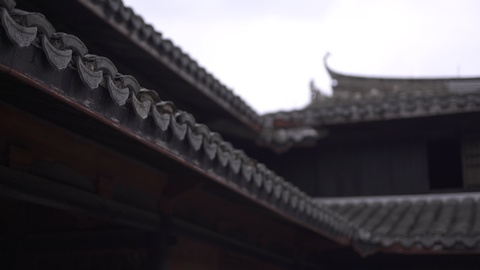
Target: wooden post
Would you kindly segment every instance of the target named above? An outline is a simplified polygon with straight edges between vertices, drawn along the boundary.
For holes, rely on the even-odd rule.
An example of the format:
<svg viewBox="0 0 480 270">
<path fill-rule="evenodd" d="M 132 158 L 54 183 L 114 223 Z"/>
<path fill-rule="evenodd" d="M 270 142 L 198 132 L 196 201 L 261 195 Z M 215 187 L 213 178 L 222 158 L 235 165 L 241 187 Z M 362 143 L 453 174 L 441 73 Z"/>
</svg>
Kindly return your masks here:
<svg viewBox="0 0 480 270">
<path fill-rule="evenodd" d="M 148 257 L 148 270 L 165 270 L 169 269 L 169 248 L 171 237 L 171 227 L 172 225 L 170 216 L 162 214 L 160 220 L 161 220 L 159 229 L 157 232 L 153 232 L 149 238 Z"/>
</svg>

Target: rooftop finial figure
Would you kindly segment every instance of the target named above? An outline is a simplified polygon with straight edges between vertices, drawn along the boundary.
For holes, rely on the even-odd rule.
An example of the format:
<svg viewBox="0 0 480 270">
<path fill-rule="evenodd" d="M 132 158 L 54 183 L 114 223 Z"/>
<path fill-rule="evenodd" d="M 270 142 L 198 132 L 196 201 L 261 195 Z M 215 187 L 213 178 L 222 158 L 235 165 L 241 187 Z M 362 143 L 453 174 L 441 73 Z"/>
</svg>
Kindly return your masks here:
<svg viewBox="0 0 480 270">
<path fill-rule="evenodd" d="M 328 97 L 324 94 L 323 94 L 320 88 L 316 86 L 314 81 L 313 78 L 310 82 L 310 87 L 311 103 L 314 103 L 323 101 Z"/>
<path fill-rule="evenodd" d="M 314 102 L 321 94 L 320 90 L 315 84 L 314 80 L 312 79 L 310 82 L 310 90 L 311 98 L 311 102 Z"/>
</svg>

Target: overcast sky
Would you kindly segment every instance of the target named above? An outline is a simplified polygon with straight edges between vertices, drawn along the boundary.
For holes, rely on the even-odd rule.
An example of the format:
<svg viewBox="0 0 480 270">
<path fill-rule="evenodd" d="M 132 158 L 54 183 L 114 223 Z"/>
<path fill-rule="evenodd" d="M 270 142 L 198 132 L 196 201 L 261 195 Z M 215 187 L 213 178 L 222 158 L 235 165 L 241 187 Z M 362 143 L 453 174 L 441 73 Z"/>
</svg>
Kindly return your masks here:
<svg viewBox="0 0 480 270">
<path fill-rule="evenodd" d="M 480 1 L 442 0 L 401 0 L 396 1 L 378 0 L 206 0 L 199 1 L 186 0 L 124 0 L 125 4 L 131 7 L 166 37 L 170 39 L 260 113 L 301 108 L 309 103 L 309 83 L 311 79 L 325 92 L 330 93 L 330 79 L 323 66 L 323 56 L 330 51 L 329 66 L 339 72 L 357 75 L 391 77 L 453 77 L 480 76 Z"/>
</svg>

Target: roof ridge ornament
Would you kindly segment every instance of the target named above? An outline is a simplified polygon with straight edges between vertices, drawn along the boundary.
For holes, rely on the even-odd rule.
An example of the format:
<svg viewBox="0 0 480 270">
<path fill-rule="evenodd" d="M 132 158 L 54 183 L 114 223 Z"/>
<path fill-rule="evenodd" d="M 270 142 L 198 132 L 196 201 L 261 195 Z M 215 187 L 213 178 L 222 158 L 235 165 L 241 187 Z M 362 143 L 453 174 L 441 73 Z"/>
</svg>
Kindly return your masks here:
<svg viewBox="0 0 480 270">
<path fill-rule="evenodd" d="M 331 57 L 331 53 L 327 51 L 324 56 L 323 58 L 323 62 L 326 69 L 329 70 L 328 61 L 327 63 L 328 59 L 329 58 Z"/>
<path fill-rule="evenodd" d="M 66 68 L 70 62 L 72 58 L 72 50 L 68 49 L 66 50 L 62 50 L 58 48 L 57 48 L 49 41 L 47 36 L 43 34 L 42 39 L 42 47 L 46 55 L 49 62 L 55 67 L 60 70 L 62 70 Z"/>
<path fill-rule="evenodd" d="M 1 21 L 6 31 L 7 37 L 14 43 L 21 47 L 26 47 L 30 45 L 32 41 L 36 38 L 37 32 L 37 27 L 27 27 L 23 26 L 18 23 L 13 19 L 5 8 L 0 8 L 1 17 Z"/>
</svg>

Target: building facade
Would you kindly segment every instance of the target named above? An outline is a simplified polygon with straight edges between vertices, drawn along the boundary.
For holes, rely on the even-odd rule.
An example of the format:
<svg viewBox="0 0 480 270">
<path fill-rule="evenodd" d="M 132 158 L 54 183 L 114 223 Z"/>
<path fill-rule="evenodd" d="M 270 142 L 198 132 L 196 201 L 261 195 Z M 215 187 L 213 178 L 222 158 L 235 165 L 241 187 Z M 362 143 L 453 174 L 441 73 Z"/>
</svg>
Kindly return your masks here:
<svg viewBox="0 0 480 270">
<path fill-rule="evenodd" d="M 0 266 L 7 269 L 367 269 L 375 268 L 422 269 L 428 267 L 444 269 L 476 266 L 480 244 L 479 194 L 470 191 L 476 186 L 476 128 L 478 110 L 475 80 L 431 80 L 414 94 L 403 96 L 403 89 L 409 89 L 408 82 L 388 80 L 377 85 L 376 79 L 358 78 L 330 72 L 338 87 L 333 98 L 315 102 L 303 110 L 260 116 L 230 90 L 120 1 L 79 0 L 57 1 L 22 1 L 0 0 L 1 21 L 0 34 L 0 167 L 1 223 Z M 395 93 L 382 96 L 391 83 Z M 459 84 L 468 89 L 450 93 Z M 425 90 L 442 85 L 438 92 Z M 356 80 L 369 82 L 365 87 Z"/>
</svg>

